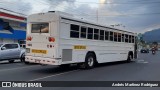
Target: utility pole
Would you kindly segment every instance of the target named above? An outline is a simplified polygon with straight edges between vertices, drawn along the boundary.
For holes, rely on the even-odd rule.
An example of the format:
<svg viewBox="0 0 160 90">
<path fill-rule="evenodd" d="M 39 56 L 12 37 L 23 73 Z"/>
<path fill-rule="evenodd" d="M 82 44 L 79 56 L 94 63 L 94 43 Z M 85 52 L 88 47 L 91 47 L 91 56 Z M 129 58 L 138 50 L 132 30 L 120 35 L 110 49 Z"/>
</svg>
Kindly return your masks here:
<svg viewBox="0 0 160 90">
<path fill-rule="evenodd" d="M 98 7 L 96 11 L 97 17 L 96 16 L 97 19 L 97 24 L 98 22 Z"/>
</svg>

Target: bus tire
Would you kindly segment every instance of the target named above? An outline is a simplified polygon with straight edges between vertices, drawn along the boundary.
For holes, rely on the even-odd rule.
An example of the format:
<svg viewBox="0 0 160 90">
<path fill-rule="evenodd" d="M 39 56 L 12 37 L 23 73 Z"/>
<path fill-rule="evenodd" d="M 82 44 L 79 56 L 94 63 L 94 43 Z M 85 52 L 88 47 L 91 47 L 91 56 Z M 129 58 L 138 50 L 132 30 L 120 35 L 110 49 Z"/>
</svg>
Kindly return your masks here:
<svg viewBox="0 0 160 90">
<path fill-rule="evenodd" d="M 96 62 L 96 59 L 94 54 L 92 53 L 88 53 L 86 56 L 84 64 L 84 68 L 86 69 L 90 69 L 94 67 Z"/>
<path fill-rule="evenodd" d="M 9 63 L 13 63 L 15 61 L 13 60 L 9 60 Z"/>
<path fill-rule="evenodd" d="M 24 61 L 24 65 L 25 64 L 27 65 L 31 63 Z"/>
<path fill-rule="evenodd" d="M 61 68 L 69 68 L 70 66 L 70 64 L 63 64 L 58 66 Z"/>
<path fill-rule="evenodd" d="M 132 52 L 129 52 L 127 59 L 127 62 L 130 63 L 133 58 L 133 56 Z"/>
<path fill-rule="evenodd" d="M 31 64 L 29 62 L 25 61 L 25 54 L 22 54 L 20 59 L 22 63 L 27 64 Z"/>
<path fill-rule="evenodd" d="M 20 58 L 21 62 L 25 62 L 25 55 L 23 53 Z"/>
</svg>

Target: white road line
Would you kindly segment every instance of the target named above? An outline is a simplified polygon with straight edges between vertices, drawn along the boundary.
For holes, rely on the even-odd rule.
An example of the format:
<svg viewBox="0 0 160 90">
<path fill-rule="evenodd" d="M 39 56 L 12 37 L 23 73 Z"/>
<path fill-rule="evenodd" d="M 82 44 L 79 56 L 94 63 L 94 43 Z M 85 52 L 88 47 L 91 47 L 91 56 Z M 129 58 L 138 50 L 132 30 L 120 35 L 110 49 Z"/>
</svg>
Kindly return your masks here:
<svg viewBox="0 0 160 90">
<path fill-rule="evenodd" d="M 149 63 L 147 61 L 143 60 L 138 60 L 135 62 L 140 63 Z"/>
<path fill-rule="evenodd" d="M 69 72 L 60 73 L 56 74 L 43 77 L 35 79 L 29 80 L 30 81 L 35 81 L 44 79 L 52 77 L 61 75 L 73 72 L 78 71 L 80 70 L 78 69 L 79 70 L 67 71 Z"/>
<path fill-rule="evenodd" d="M 0 61 L 0 63 L 9 63 L 8 60 L 2 60 L 4 61 Z M 21 61 L 17 59 L 13 61 L 15 62 L 13 63 L 17 63 Z"/>
<path fill-rule="evenodd" d="M 136 62 L 139 63 L 149 63 L 147 62 Z"/>
<path fill-rule="evenodd" d="M 147 62 L 142 62 L 145 63 L 149 63 Z"/>
<path fill-rule="evenodd" d="M 145 61 L 143 60 L 136 60 L 139 62 Z"/>
<path fill-rule="evenodd" d="M 7 71 L 20 69 L 27 68 L 34 67 L 36 66 L 24 66 L 26 67 L 21 67 L 9 69 L 4 69 L 0 70 L 0 72 L 3 71 Z"/>
</svg>

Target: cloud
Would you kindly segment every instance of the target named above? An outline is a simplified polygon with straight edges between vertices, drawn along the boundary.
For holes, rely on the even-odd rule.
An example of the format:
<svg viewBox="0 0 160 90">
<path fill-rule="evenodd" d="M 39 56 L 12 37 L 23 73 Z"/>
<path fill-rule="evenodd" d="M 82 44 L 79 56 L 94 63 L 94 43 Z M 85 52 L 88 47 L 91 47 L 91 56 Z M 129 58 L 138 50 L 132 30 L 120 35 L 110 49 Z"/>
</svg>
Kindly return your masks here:
<svg viewBox="0 0 160 90">
<path fill-rule="evenodd" d="M 55 10 L 61 11 L 65 11 L 69 8 L 70 10 L 71 7 L 75 7 L 74 2 L 76 1 L 74 0 L 69 0 L 69 3 L 68 0 L 46 0 L 46 4 L 47 2 L 50 6 L 49 10 L 53 10 L 57 11 Z"/>
<path fill-rule="evenodd" d="M 79 0 L 46 0 L 46 4 L 47 2 L 50 6 L 49 5 L 49 10 L 58 10 L 66 12 L 73 14 L 77 17 L 79 18 L 83 18 L 84 20 L 88 20 L 93 22 L 97 22 L 101 24 L 108 25 L 118 24 L 122 24 L 122 26 L 116 28 L 122 28 L 120 27 L 125 26 L 125 29 L 132 31 L 139 32 L 141 32 L 147 29 L 147 28 L 149 29 L 153 27 L 155 25 L 159 26 L 160 20 L 159 22 L 160 16 L 160 15 L 150 14 L 159 12 L 160 6 L 159 8 L 160 3 L 153 3 L 153 1 L 146 1 L 138 0 L 134 1 L 128 0 L 123 0 L 119 1 L 115 0 L 102 0 L 104 1 L 102 2 L 106 4 L 98 4 L 99 2 L 96 0 L 89 0 L 86 2 L 92 2 L 90 3 L 82 3 L 82 1 L 85 2 L 87 1 Z"/>
<path fill-rule="evenodd" d="M 61 11 L 73 14 L 76 17 L 81 19 L 82 18 L 85 20 L 95 22 L 95 24 L 98 20 L 98 23 L 103 24 L 108 26 L 116 24 L 122 24 L 122 25 L 121 27 L 117 27 L 118 28 L 122 28 L 123 25 L 124 26 L 126 27 L 124 28 L 130 31 L 141 32 L 142 32 L 145 30 L 153 29 L 155 26 L 155 24 L 157 29 L 160 25 L 160 15 L 158 14 L 153 14 L 156 13 L 160 13 L 160 1 L 159 3 L 155 3 L 159 1 L 155 0 L 157 1 L 144 0 L 146 1 L 139 0 L 133 1 L 135 0 L 102 0 L 101 3 L 106 3 L 104 4 L 98 4 L 100 0 L 53 0 L 6 0 L 1 0 L 0 2 L 1 2 L 5 3 L 3 5 L 0 3 L 1 7 L 7 8 L 12 10 L 15 11 L 24 13 L 29 15 L 29 14 L 41 12 L 54 11 Z M 87 3 L 82 3 L 82 2 L 86 2 Z"/>
<path fill-rule="evenodd" d="M 120 12 L 124 14 L 126 14 L 126 16 L 118 16 L 114 18 L 115 20 L 123 22 L 126 26 L 132 29 L 132 31 L 141 32 L 145 30 L 146 30 L 146 28 L 150 29 L 155 25 L 160 24 L 160 21 L 157 19 L 160 19 L 160 16 L 158 14 L 154 14 L 154 13 L 158 13 L 158 12 L 160 13 L 158 10 L 160 9 L 159 4 L 160 6 L 160 1 L 159 3 L 155 3 L 152 1 L 147 1 L 137 0 L 137 1 L 133 3 L 134 2 L 127 2 L 131 4 L 123 4 L 117 5 L 111 9 L 115 10 L 114 11 Z M 126 0 L 122 0 L 126 2 L 128 1 Z M 117 1 L 115 0 L 114 0 L 115 2 Z"/>
<path fill-rule="evenodd" d="M 13 1 L 7 0 L 1 0 L 0 3 L 0 7 L 3 8 L 17 12 L 21 13 L 26 14 L 30 13 L 31 8 L 32 10 L 32 5 L 29 3 L 23 1 L 25 0 L 11 0 Z"/>
</svg>

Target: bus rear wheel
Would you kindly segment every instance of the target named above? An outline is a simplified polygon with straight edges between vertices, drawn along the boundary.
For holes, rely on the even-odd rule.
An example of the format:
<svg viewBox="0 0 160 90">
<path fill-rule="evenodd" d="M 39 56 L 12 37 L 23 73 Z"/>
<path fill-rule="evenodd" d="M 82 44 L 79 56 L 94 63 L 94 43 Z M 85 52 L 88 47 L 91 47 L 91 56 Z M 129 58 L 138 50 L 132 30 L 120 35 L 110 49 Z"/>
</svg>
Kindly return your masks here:
<svg viewBox="0 0 160 90">
<path fill-rule="evenodd" d="M 20 62 L 25 62 L 25 56 L 26 55 L 22 54 L 20 60 L 22 61 Z"/>
<path fill-rule="evenodd" d="M 88 53 L 86 56 L 84 64 L 84 68 L 86 69 L 90 69 L 94 67 L 96 62 L 96 59 L 94 54 L 92 53 Z"/>
<path fill-rule="evenodd" d="M 70 64 L 63 64 L 58 66 L 61 68 L 69 68 L 70 66 Z"/>
<path fill-rule="evenodd" d="M 13 63 L 15 61 L 13 60 L 9 60 L 9 63 Z"/>
<path fill-rule="evenodd" d="M 128 55 L 127 61 L 128 63 L 131 62 L 132 58 L 133 60 L 133 56 L 130 52 Z"/>
</svg>

